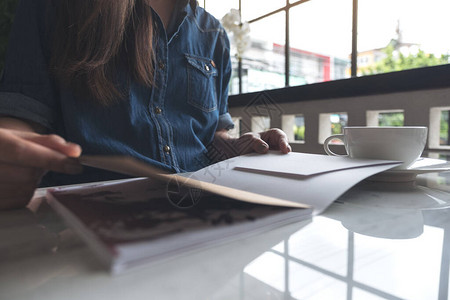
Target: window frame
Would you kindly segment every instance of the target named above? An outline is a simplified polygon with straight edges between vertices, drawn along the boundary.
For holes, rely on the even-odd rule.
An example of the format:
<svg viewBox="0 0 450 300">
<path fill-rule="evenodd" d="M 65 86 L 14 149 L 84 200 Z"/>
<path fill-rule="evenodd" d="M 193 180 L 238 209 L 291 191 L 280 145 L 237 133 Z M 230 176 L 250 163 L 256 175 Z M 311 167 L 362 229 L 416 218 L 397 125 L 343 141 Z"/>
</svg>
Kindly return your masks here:
<svg viewBox="0 0 450 300">
<path fill-rule="evenodd" d="M 447 75 L 450 71 L 450 63 L 431 67 L 425 67 L 379 74 L 371 75 L 357 76 L 358 38 L 358 0 L 352 0 L 352 38 L 350 67 L 351 73 L 349 78 L 309 84 L 303 85 L 301 90 L 313 90 L 319 85 L 325 89 L 324 93 L 320 92 L 321 97 L 326 96 L 332 97 L 345 96 L 367 95 L 375 93 L 386 93 L 393 92 L 446 87 L 450 86 L 450 82 Z M 285 47 L 284 51 L 285 63 L 285 87 L 295 87 L 290 85 L 290 29 L 289 27 L 290 9 L 313 0 L 299 0 L 292 3 L 287 0 L 284 6 L 248 21 L 250 24 L 261 20 L 283 11 L 285 12 Z M 238 59 L 239 94 L 242 94 L 242 60 Z M 342 93 L 342 87 L 335 91 L 334 85 L 346 87 L 352 84 L 354 90 Z M 371 85 L 374 81 L 378 82 L 376 91 L 374 91 Z M 243 11 L 242 10 L 241 2 L 246 0 L 239 0 L 239 12 Z M 351 79 L 356 79 L 355 85 L 346 81 Z M 203 0 L 203 7 L 207 7 L 208 0 Z M 394 85 L 388 80 L 398 80 Z M 337 92 L 331 96 L 331 92 Z M 386 85 L 382 83 L 386 80 Z M 405 81 L 406 78 L 411 81 Z"/>
</svg>

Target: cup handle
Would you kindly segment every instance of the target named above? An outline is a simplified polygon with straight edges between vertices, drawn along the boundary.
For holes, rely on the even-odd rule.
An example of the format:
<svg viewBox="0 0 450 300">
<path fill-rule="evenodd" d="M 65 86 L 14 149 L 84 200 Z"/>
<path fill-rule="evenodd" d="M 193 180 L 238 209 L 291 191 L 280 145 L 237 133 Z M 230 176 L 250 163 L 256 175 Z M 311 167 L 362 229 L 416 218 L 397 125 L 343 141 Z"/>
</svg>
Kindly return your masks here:
<svg viewBox="0 0 450 300">
<path fill-rule="evenodd" d="M 337 154 L 333 152 L 329 149 L 329 143 L 334 139 L 338 139 L 342 141 L 344 144 L 344 136 L 343 134 L 339 134 L 337 135 L 333 135 L 328 137 L 324 142 L 324 149 L 327 154 L 331 156 L 346 156 L 348 155 L 343 155 Z"/>
</svg>

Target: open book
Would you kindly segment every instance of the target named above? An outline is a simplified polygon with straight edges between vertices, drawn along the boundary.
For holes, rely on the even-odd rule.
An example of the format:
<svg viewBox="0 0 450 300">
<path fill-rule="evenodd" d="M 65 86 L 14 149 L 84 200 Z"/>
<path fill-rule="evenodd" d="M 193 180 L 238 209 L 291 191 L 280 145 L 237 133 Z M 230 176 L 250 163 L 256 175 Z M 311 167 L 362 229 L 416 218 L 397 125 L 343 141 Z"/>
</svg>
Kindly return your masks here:
<svg viewBox="0 0 450 300">
<path fill-rule="evenodd" d="M 400 162 L 368 159 L 354 159 L 341 157 L 291 152 L 285 155 L 273 150 L 266 154 L 249 154 L 228 159 L 191 173 L 171 174 L 131 157 L 115 156 L 85 156 L 80 159 L 84 165 L 103 169 L 138 177 L 148 177 L 168 184 L 227 197 L 233 199 L 252 203 L 279 206 L 302 208 L 312 208 L 315 214 L 319 214 L 343 193 L 362 180 L 375 174 L 385 171 L 401 164 Z"/>
<path fill-rule="evenodd" d="M 311 210 L 253 204 L 222 197 L 210 197 L 199 202 L 196 206 L 189 209 L 177 209 L 164 196 L 164 185 L 147 178 L 137 178 L 83 187 L 67 187 L 50 190 L 47 195 L 48 202 L 85 241 L 97 255 L 100 260 L 115 274 L 151 263 L 157 262 L 196 250 L 218 245 L 241 238 L 247 238 L 292 223 L 297 223 L 310 218 Z"/>
<path fill-rule="evenodd" d="M 312 214 L 320 213 L 344 192 L 364 178 L 396 166 L 398 162 L 366 160 L 357 160 L 319 155 L 292 153 L 285 155 L 272 152 L 265 155 L 249 155 L 233 158 L 213 165 L 193 173 L 179 174 L 169 174 L 133 158 L 125 157 L 86 156 L 81 159 L 87 165 L 141 177 L 137 178 L 86 186 L 65 187 L 50 189 L 47 196 L 50 204 L 91 247 L 115 274 L 131 268 L 228 241 L 255 235 L 262 232 L 310 218 Z M 184 206 L 186 199 L 196 205 Z"/>
</svg>

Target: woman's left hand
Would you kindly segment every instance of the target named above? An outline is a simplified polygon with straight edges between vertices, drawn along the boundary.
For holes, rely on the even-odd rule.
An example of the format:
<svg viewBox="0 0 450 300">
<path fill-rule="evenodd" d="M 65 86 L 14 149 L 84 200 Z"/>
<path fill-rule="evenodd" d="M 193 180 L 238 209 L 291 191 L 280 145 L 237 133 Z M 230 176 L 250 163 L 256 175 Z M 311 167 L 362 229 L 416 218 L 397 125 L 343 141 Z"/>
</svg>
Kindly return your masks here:
<svg viewBox="0 0 450 300">
<path fill-rule="evenodd" d="M 282 130 L 274 128 L 260 133 L 256 133 L 252 132 L 244 134 L 238 138 L 231 138 L 226 130 L 222 131 L 217 131 L 215 137 L 214 144 L 216 148 L 225 154 L 227 158 L 250 153 L 255 152 L 263 154 L 268 152 L 270 150 L 278 150 L 285 154 L 291 152 L 292 149 L 288 142 L 287 136 Z"/>
</svg>

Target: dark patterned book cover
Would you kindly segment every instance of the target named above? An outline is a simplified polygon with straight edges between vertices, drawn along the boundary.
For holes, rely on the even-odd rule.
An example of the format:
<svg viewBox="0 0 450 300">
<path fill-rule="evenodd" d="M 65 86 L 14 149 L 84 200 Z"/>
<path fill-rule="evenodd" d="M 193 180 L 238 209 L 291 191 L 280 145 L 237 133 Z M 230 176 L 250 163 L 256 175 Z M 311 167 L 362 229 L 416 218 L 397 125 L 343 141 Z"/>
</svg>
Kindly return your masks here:
<svg viewBox="0 0 450 300">
<path fill-rule="evenodd" d="M 189 197 L 195 197 L 196 205 L 188 208 L 180 208 L 174 204 L 172 191 L 167 185 L 158 183 L 153 180 L 141 178 L 114 183 L 106 183 L 93 186 L 57 188 L 49 191 L 48 195 L 49 203 L 67 222 L 115 272 L 143 263 L 168 257 L 203 247 L 254 234 L 310 217 L 310 211 L 306 209 L 291 208 L 254 204 L 213 195 L 206 195 L 199 191 L 190 191 Z"/>
</svg>

